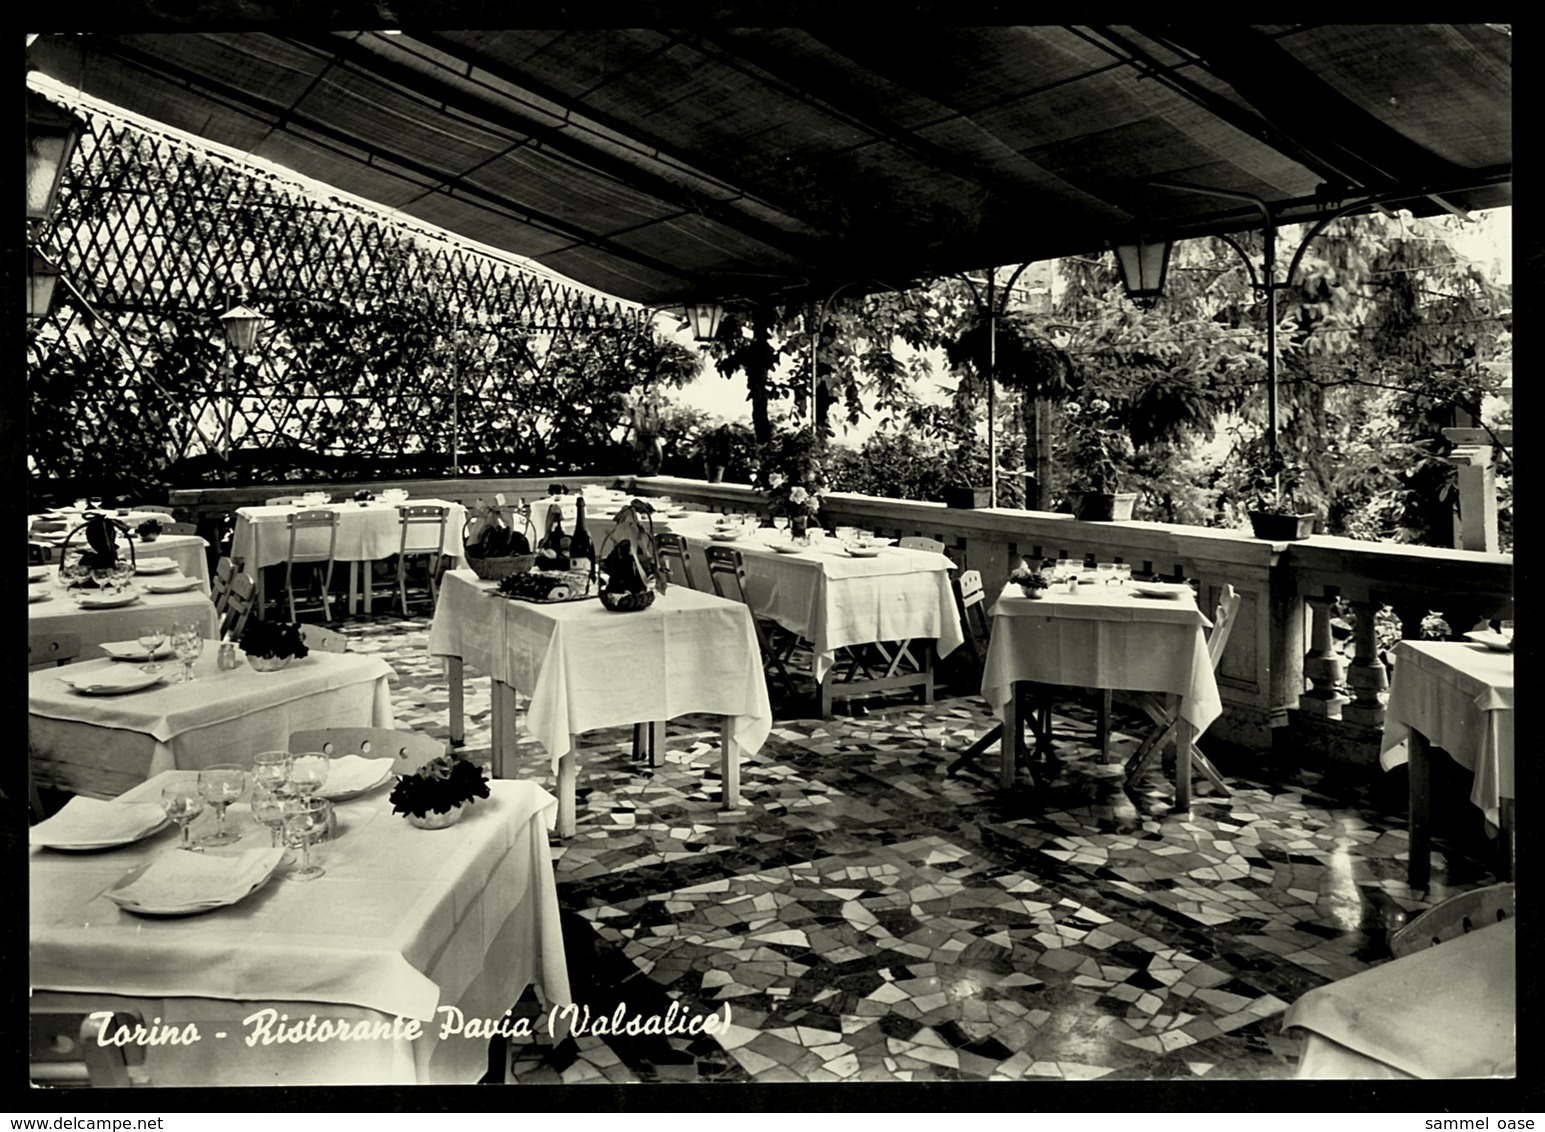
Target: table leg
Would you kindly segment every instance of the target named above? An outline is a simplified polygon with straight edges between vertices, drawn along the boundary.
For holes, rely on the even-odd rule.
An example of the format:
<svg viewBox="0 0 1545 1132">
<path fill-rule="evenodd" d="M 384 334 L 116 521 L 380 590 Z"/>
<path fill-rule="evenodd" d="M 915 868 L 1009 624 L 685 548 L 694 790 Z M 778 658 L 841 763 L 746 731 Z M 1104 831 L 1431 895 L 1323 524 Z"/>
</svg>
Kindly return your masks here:
<svg viewBox="0 0 1545 1132">
<path fill-rule="evenodd" d="M 491 728 L 492 732 L 491 753 L 492 772 L 495 778 L 509 777 L 507 770 L 513 763 L 512 749 L 516 738 L 516 711 L 517 703 L 515 690 L 507 684 L 495 679 L 491 681 Z"/>
<path fill-rule="evenodd" d="M 453 747 L 464 746 L 465 738 L 464 685 L 464 668 L 462 658 L 454 656 L 444 658 L 447 683 L 449 695 L 449 724 L 450 742 Z"/>
<path fill-rule="evenodd" d="M 726 715 L 721 719 L 721 760 L 722 810 L 733 810 L 739 808 L 739 745 L 734 736 L 734 717 Z"/>
<path fill-rule="evenodd" d="M 1189 812 L 1192 801 L 1192 754 L 1194 749 L 1195 727 L 1176 711 L 1176 781 L 1175 785 L 1176 811 Z"/>
<path fill-rule="evenodd" d="M 834 700 L 833 689 L 836 668 L 835 663 L 835 657 L 833 663 L 818 685 L 820 719 L 829 720 L 833 718 L 833 704 Z"/>
<path fill-rule="evenodd" d="M 1515 879 L 1514 799 L 1504 797 L 1499 799 L 1499 858 L 1500 880 L 1511 881 Z"/>
<path fill-rule="evenodd" d="M 1100 763 L 1109 762 L 1109 752 L 1110 734 L 1113 700 L 1113 692 L 1109 689 L 1100 690 L 1096 728 L 1097 744 L 1100 751 Z"/>
<path fill-rule="evenodd" d="M 921 668 L 926 680 L 922 685 L 922 701 L 924 705 L 931 705 L 935 702 L 934 697 L 934 668 L 935 642 L 930 640 L 922 643 L 922 651 Z"/>
<path fill-rule="evenodd" d="M 1430 883 L 1430 746 L 1426 738 L 1413 728 L 1409 731 L 1408 742 L 1409 803 L 1408 827 L 1409 835 L 1408 884 L 1412 890 L 1426 890 Z"/>
<path fill-rule="evenodd" d="M 576 769 L 578 736 L 570 736 L 571 746 L 569 751 L 560 758 L 558 773 L 558 789 L 559 809 L 557 827 L 558 836 L 565 839 L 572 838 L 576 829 Z"/>
<path fill-rule="evenodd" d="M 253 611 L 257 620 L 264 620 L 266 616 L 266 596 L 265 575 L 266 571 L 264 567 L 257 567 L 254 572 L 255 592 L 254 597 L 255 605 Z"/>
<path fill-rule="evenodd" d="M 1000 750 L 1000 765 L 999 774 L 1000 788 L 1009 789 L 1013 784 L 1016 770 L 1017 750 L 1020 736 L 1021 724 L 1019 714 L 1020 684 L 1016 682 L 1011 685 L 1009 698 L 1003 709 L 1003 719 Z"/>
<path fill-rule="evenodd" d="M 356 560 L 349 563 L 349 586 L 348 607 L 351 615 L 356 616 L 360 613 L 360 597 L 359 580 L 361 563 Z"/>
<path fill-rule="evenodd" d="M 648 723 L 648 760 L 651 767 L 657 766 L 666 738 L 666 722 L 661 719 Z"/>
</svg>

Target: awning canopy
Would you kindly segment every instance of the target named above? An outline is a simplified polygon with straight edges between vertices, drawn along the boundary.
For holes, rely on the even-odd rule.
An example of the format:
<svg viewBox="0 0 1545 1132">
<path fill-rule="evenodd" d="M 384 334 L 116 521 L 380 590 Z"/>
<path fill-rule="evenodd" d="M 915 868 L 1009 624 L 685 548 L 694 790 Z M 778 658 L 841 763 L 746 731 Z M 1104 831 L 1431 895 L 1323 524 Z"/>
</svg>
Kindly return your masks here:
<svg viewBox="0 0 1545 1132">
<path fill-rule="evenodd" d="M 1097 251 L 1126 233 L 1194 235 L 1259 228 L 1261 199 L 1283 223 L 1312 219 L 1365 200 L 1425 215 L 1511 203 L 1511 38 L 1505 25 L 1167 25 L 952 27 L 867 22 L 807 28 L 653 28 L 335 33 L 298 28 L 40 36 L 28 51 L 31 67 L 105 102 L 261 158 L 451 232 L 508 251 L 609 295 L 658 307 L 699 299 L 823 297 L 840 284 L 899 286 L 930 275 Z M 1198 185 L 1226 195 L 1163 187 L 1158 182 Z"/>
</svg>

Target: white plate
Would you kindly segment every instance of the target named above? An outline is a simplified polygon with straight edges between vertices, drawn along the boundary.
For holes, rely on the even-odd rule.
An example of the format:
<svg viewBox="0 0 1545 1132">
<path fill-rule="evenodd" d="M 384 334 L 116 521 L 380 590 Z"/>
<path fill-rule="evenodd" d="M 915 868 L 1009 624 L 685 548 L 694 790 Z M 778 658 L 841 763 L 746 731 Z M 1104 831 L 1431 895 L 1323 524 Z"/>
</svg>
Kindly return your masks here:
<svg viewBox="0 0 1545 1132">
<path fill-rule="evenodd" d="M 122 607 L 137 601 L 139 595 L 134 593 L 116 595 L 111 597 L 81 598 L 77 603 L 81 608 L 90 609 L 101 609 Z"/>
<path fill-rule="evenodd" d="M 126 911 L 149 916 L 180 916 L 196 914 L 237 903 L 265 885 L 283 858 L 283 849 L 252 849 L 234 858 L 212 854 L 204 855 L 201 864 L 234 859 L 249 863 L 244 880 L 233 886 L 223 885 L 216 879 L 210 881 L 215 890 L 209 898 L 165 903 L 141 903 L 123 892 L 162 859 L 157 857 L 130 871 L 108 888 L 103 895 Z M 166 851 L 184 855 L 173 860 L 180 864 L 192 856 L 179 848 Z M 233 865 L 232 880 L 237 875 Z"/>
<path fill-rule="evenodd" d="M 114 659 L 142 663 L 146 661 L 146 649 L 136 641 L 118 641 L 116 642 L 102 642 L 99 646 L 106 654 Z M 155 660 L 164 660 L 175 655 L 173 648 L 166 642 L 156 648 Z"/>
<path fill-rule="evenodd" d="M 29 567 L 28 579 L 29 583 L 34 583 L 46 581 L 50 576 L 52 572 L 52 568 L 44 566 Z"/>
<path fill-rule="evenodd" d="M 739 532 L 720 530 L 716 530 L 711 532 L 709 537 L 713 540 L 718 541 L 737 541 L 742 537 Z"/>
<path fill-rule="evenodd" d="M 180 569 L 177 561 L 170 558 L 147 558 L 138 560 L 136 566 L 136 574 L 143 575 L 156 575 L 170 573 Z"/>
<path fill-rule="evenodd" d="M 772 548 L 775 552 L 785 554 L 795 554 L 802 553 L 809 548 L 806 547 L 793 545 L 788 543 L 773 544 Z"/>
<path fill-rule="evenodd" d="M 1466 639 L 1483 645 L 1490 650 L 1511 653 L 1513 649 L 1513 638 L 1490 630 L 1467 632 L 1463 634 Z"/>
<path fill-rule="evenodd" d="M 77 692 L 95 695 L 115 695 L 141 690 L 160 682 L 163 678 L 163 672 L 146 672 L 142 670 L 112 670 L 95 672 L 87 675 L 69 675 L 62 671 L 57 675 L 60 680 Z"/>
<path fill-rule="evenodd" d="M 362 756 L 342 756 L 331 760 L 327 779 L 317 791 L 317 796 L 336 802 L 347 801 L 377 788 L 391 778 L 392 759 L 367 759 Z"/>
<path fill-rule="evenodd" d="M 53 593 L 46 591 L 29 591 L 29 604 L 47 601 L 52 599 Z"/>
<path fill-rule="evenodd" d="M 71 799 L 59 812 L 29 830 L 29 844 L 34 847 L 65 851 L 94 851 L 135 843 L 166 829 L 172 823 L 157 804 L 112 802 L 77 796 Z"/>
<path fill-rule="evenodd" d="M 181 593 L 196 588 L 200 581 L 196 578 L 178 578 L 144 583 L 142 588 L 146 593 L 165 594 Z"/>
<path fill-rule="evenodd" d="M 846 552 L 852 557 L 865 558 L 871 558 L 878 557 L 880 553 L 879 547 L 869 546 L 871 547 L 852 547 L 846 548 Z"/>
<path fill-rule="evenodd" d="M 669 511 L 665 513 L 665 517 L 671 519 L 679 519 L 688 517 L 689 512 L 676 510 L 678 511 Z"/>
<path fill-rule="evenodd" d="M 1133 592 L 1143 596 L 1172 598 L 1192 595 L 1193 591 L 1189 585 L 1182 583 L 1131 582 Z"/>
</svg>

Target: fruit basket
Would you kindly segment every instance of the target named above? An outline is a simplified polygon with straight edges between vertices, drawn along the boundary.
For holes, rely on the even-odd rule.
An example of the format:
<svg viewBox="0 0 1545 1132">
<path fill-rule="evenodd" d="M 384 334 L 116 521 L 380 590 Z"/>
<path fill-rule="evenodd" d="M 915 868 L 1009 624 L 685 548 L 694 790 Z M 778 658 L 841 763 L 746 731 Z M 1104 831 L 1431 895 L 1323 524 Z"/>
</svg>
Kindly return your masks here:
<svg viewBox="0 0 1545 1132">
<path fill-rule="evenodd" d="M 537 561 L 536 554 L 520 554 L 511 556 L 484 558 L 468 556 L 467 563 L 481 580 L 500 581 L 511 576 L 530 572 Z"/>
<path fill-rule="evenodd" d="M 526 509 L 518 504 L 507 506 L 503 494 L 496 496 L 494 504 L 477 501 L 467 508 L 469 518 L 463 532 L 467 564 L 481 580 L 495 581 L 530 572 L 538 558 L 532 549 L 530 518 Z"/>
</svg>

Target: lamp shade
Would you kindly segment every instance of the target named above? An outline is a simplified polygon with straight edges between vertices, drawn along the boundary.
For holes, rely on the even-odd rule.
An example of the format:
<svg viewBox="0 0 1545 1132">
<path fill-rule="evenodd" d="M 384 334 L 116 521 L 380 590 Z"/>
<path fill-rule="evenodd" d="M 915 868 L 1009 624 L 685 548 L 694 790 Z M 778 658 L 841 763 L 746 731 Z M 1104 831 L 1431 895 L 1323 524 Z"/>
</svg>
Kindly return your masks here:
<svg viewBox="0 0 1545 1132">
<path fill-rule="evenodd" d="M 228 342 L 237 354 L 244 355 L 251 353 L 254 348 L 259 327 L 266 320 L 262 314 L 244 306 L 237 306 L 220 316 Z"/>
<path fill-rule="evenodd" d="M 46 219 L 52 214 L 64 172 L 67 168 L 82 129 L 78 119 L 40 94 L 29 89 L 27 121 L 27 167 L 26 178 L 27 214 L 29 225 Z"/>
<path fill-rule="evenodd" d="M 686 311 L 696 341 L 705 342 L 713 340 L 717 335 L 724 312 L 723 307 L 717 303 L 687 304 Z"/>
<path fill-rule="evenodd" d="M 33 252 L 30 257 L 28 276 L 28 319 L 39 319 L 45 317 L 51 309 L 53 293 L 60 273 L 56 266 L 40 254 Z"/>
<path fill-rule="evenodd" d="M 1121 278 L 1127 297 L 1136 304 L 1146 309 L 1163 295 L 1172 244 L 1170 240 L 1138 237 L 1131 242 L 1116 245 L 1114 249 Z"/>
</svg>

